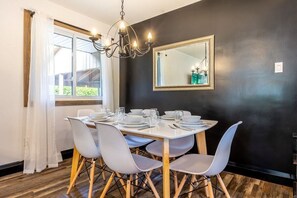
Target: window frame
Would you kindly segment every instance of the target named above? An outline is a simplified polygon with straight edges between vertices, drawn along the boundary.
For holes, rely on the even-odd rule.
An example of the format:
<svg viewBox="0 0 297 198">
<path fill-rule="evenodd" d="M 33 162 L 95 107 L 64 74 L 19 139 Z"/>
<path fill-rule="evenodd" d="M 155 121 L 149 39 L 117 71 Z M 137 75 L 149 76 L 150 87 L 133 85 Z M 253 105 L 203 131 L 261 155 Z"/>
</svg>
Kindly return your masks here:
<svg viewBox="0 0 297 198">
<path fill-rule="evenodd" d="M 29 82 L 30 67 L 31 51 L 31 36 L 32 16 L 33 18 L 35 12 L 30 10 L 24 9 L 23 16 L 23 102 L 24 102 L 23 106 L 26 107 L 28 106 Z M 100 98 L 94 99 L 72 98 L 66 98 L 64 99 L 60 98 L 56 98 L 55 106 L 64 106 L 87 105 L 95 105 L 102 104 L 102 95 L 100 100 Z M 55 19 L 54 22 L 55 28 L 58 27 L 71 31 L 73 31 L 82 34 L 86 36 L 92 36 L 91 31 L 86 30 L 61 21 Z M 100 37 L 101 39 L 101 35 L 97 35 Z M 101 76 L 102 78 L 102 74 L 101 72 Z"/>
<path fill-rule="evenodd" d="M 77 57 L 76 53 L 77 49 L 76 50 L 77 43 L 77 39 L 80 39 L 88 41 L 89 39 L 88 35 L 58 26 L 55 25 L 54 32 L 56 34 L 60 34 L 60 35 L 72 38 L 72 75 L 72 94 L 71 96 L 59 95 L 55 95 L 56 99 L 56 101 L 61 101 L 66 100 L 70 101 L 74 100 L 102 100 L 102 95 L 99 96 L 77 96 L 76 94 L 77 80 Z M 100 62 L 100 68 L 99 66 L 100 72 L 100 81 L 101 79 L 100 86 L 100 93 L 102 94 L 102 68 L 101 59 Z"/>
</svg>

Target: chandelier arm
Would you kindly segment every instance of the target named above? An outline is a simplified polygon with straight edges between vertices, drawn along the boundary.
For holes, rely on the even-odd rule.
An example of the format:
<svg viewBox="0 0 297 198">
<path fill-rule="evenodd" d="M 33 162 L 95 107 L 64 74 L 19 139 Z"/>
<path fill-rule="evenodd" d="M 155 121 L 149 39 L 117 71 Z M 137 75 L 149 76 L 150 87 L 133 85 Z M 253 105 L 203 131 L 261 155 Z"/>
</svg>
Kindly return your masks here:
<svg viewBox="0 0 297 198">
<path fill-rule="evenodd" d="M 106 55 L 110 58 L 111 58 L 116 50 L 119 46 L 120 45 L 115 45 L 117 46 L 113 49 L 112 50 L 110 54 L 109 55 L 107 50 L 106 52 Z"/>
<path fill-rule="evenodd" d="M 96 50 L 100 52 L 104 52 L 105 51 L 104 48 L 100 48 L 99 44 L 97 44 L 94 42 L 93 41 L 93 45 Z"/>
</svg>

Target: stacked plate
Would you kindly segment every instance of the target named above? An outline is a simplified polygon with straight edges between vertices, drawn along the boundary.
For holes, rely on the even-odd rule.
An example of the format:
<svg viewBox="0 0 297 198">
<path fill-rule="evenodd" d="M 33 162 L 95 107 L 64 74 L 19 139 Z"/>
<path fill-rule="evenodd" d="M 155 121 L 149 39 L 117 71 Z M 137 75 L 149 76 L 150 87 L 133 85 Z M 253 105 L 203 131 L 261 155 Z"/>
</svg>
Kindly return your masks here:
<svg viewBox="0 0 297 198">
<path fill-rule="evenodd" d="M 91 120 L 89 121 L 99 122 L 103 122 L 110 121 L 111 117 L 110 119 L 110 115 L 109 115 L 105 112 L 97 112 L 90 114 L 89 118 Z"/>
<path fill-rule="evenodd" d="M 120 125 L 124 127 L 131 128 L 136 128 L 143 127 L 147 125 L 146 121 L 145 123 L 142 116 L 126 116 L 122 122 L 119 122 Z"/>
<path fill-rule="evenodd" d="M 165 111 L 165 115 L 161 116 L 162 119 L 167 120 L 174 120 L 175 118 L 175 111 Z"/>
<path fill-rule="evenodd" d="M 193 115 L 191 116 L 183 116 L 181 122 L 180 120 L 180 125 L 184 127 L 193 128 L 197 128 L 205 126 L 205 125 L 201 119 L 200 121 L 201 117 L 202 116 L 197 116 Z"/>
</svg>

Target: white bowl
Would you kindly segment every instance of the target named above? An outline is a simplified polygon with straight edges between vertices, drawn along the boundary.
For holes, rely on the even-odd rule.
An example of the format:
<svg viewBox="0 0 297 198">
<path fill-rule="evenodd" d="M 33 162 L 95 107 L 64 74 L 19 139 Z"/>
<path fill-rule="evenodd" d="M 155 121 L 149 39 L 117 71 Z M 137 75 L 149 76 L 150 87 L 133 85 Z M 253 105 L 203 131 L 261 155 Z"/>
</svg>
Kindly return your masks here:
<svg viewBox="0 0 297 198">
<path fill-rule="evenodd" d="M 131 109 L 130 111 L 134 114 L 142 114 L 143 113 L 143 109 Z"/>
<path fill-rule="evenodd" d="M 175 116 L 175 111 L 165 111 L 166 116 L 173 117 Z"/>
<path fill-rule="evenodd" d="M 182 117 L 182 121 L 186 122 L 193 123 L 200 121 L 201 117 L 201 116 L 192 115 L 190 116 L 184 116 Z"/>
<path fill-rule="evenodd" d="M 89 117 L 92 119 L 99 119 L 103 118 L 107 116 L 106 112 L 94 112 L 96 113 L 91 113 Z"/>
<path fill-rule="evenodd" d="M 138 116 L 130 115 L 128 116 L 126 116 L 123 121 L 125 124 L 138 124 L 142 122 L 143 117 L 142 116 Z"/>
</svg>

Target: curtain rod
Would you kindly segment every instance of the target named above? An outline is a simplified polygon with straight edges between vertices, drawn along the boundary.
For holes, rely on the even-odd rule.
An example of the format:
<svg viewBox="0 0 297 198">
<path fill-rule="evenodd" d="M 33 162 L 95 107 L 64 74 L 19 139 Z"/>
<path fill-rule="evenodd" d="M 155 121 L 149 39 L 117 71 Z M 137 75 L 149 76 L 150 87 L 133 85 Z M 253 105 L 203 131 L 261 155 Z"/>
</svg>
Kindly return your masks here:
<svg viewBox="0 0 297 198">
<path fill-rule="evenodd" d="M 79 30 L 79 32 L 89 33 L 87 34 L 91 35 L 91 31 L 75 26 L 61 21 L 54 19 L 55 26 L 56 25 L 61 26 L 66 27 L 64 26 L 68 27 L 78 30 Z M 32 10 L 24 9 L 27 10 L 29 12 L 30 12 L 30 16 L 33 17 L 35 13 L 35 11 L 31 11 Z M 98 35 L 100 39 L 102 35 L 100 34 L 98 34 Z"/>
</svg>

